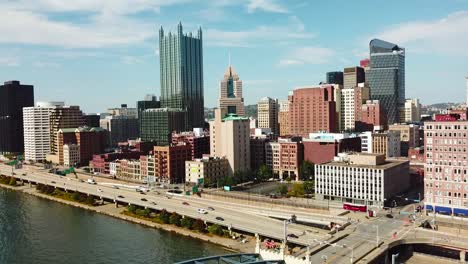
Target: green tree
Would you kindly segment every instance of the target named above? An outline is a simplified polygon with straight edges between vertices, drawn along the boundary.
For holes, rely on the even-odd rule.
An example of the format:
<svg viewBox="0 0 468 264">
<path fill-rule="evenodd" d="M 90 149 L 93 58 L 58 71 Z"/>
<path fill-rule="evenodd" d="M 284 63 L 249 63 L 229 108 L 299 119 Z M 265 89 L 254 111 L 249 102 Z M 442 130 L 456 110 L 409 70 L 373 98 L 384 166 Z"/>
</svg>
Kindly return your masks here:
<svg viewBox="0 0 468 264">
<path fill-rule="evenodd" d="M 224 230 L 221 226 L 217 224 L 214 224 L 208 227 L 208 231 L 210 234 L 219 235 L 217 236 L 222 236 L 224 234 Z"/>
<path fill-rule="evenodd" d="M 71 196 L 72 200 L 77 201 L 79 201 L 81 197 L 79 193 L 78 192 L 74 192 Z"/>
<path fill-rule="evenodd" d="M 314 194 L 315 189 L 315 185 L 314 181 L 306 181 L 303 183 L 303 187 L 305 194 Z"/>
<path fill-rule="evenodd" d="M 278 192 L 283 196 L 285 196 L 288 192 L 288 186 L 285 184 L 281 184 L 278 188 Z"/>
<path fill-rule="evenodd" d="M 136 214 L 137 207 L 134 205 L 129 205 L 128 207 L 127 205 L 127 210 L 131 213 Z"/>
<path fill-rule="evenodd" d="M 315 168 L 313 163 L 309 161 L 305 160 L 304 160 L 301 165 L 300 170 L 300 180 L 306 181 L 313 180 L 311 181 L 315 180 Z"/>
<path fill-rule="evenodd" d="M 257 171 L 257 180 L 260 181 L 265 181 L 272 177 L 273 174 L 272 171 L 267 165 L 263 164 L 262 164 Z"/>
<path fill-rule="evenodd" d="M 289 195 L 292 196 L 296 197 L 300 197 L 304 196 L 304 188 L 302 183 L 294 183 L 292 186 L 290 192 L 289 190 Z"/>
<path fill-rule="evenodd" d="M 163 223 L 168 224 L 170 221 L 170 214 L 164 209 L 160 212 L 159 217 L 159 218 Z"/>
<path fill-rule="evenodd" d="M 85 201 L 85 203 L 89 205 L 94 206 L 95 202 L 95 197 L 91 195 L 87 196 L 87 197 Z"/>
<path fill-rule="evenodd" d="M 181 226 L 181 216 L 178 214 L 174 212 L 175 213 L 172 213 L 169 219 L 169 223 L 177 226 Z"/>
<path fill-rule="evenodd" d="M 206 227 L 205 222 L 200 219 L 198 219 L 194 221 L 192 225 L 192 229 L 199 232 L 204 232 L 206 231 Z"/>
<path fill-rule="evenodd" d="M 185 217 L 181 219 L 181 226 L 188 229 L 191 229 L 193 224 L 193 219 L 189 217 Z"/>
<path fill-rule="evenodd" d="M 16 179 L 17 178 L 11 177 L 8 183 L 8 185 L 15 186 L 16 186 Z"/>
</svg>

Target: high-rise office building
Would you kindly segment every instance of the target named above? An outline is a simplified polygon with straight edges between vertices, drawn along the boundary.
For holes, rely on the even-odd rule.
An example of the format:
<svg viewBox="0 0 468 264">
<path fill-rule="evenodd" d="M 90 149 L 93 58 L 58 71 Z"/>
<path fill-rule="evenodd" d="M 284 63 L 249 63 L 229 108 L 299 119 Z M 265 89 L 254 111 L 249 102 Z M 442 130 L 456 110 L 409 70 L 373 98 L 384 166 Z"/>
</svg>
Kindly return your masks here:
<svg viewBox="0 0 468 264">
<path fill-rule="evenodd" d="M 374 100 L 378 100 L 386 112 L 389 123 L 395 123 L 399 121 L 399 108 L 404 105 L 405 101 L 405 49 L 394 44 L 378 39 L 371 40 L 369 45 L 370 49 L 370 68 L 366 74 L 366 80 L 369 84 L 371 91 L 371 98 Z"/>
<path fill-rule="evenodd" d="M 83 115 L 84 122 L 85 126 L 92 127 L 100 127 L 100 115 L 96 114 L 85 114 L 87 115 Z"/>
<path fill-rule="evenodd" d="M 272 133 L 276 135 L 278 134 L 278 108 L 279 110 L 278 100 L 266 97 L 260 99 L 257 105 L 257 112 L 258 128 L 270 128 Z"/>
<path fill-rule="evenodd" d="M 215 119 L 210 122 L 210 139 L 211 143 L 210 146 L 211 150 L 210 152 L 211 156 L 226 157 L 229 163 L 228 173 L 231 175 L 237 170 L 244 171 L 250 169 L 250 122 L 248 118 L 244 117 L 240 117 L 235 114 L 230 114 L 222 113 L 221 109 L 215 109 Z"/>
<path fill-rule="evenodd" d="M 363 68 L 359 67 L 355 66 L 357 67 L 349 67 L 344 69 L 343 82 L 343 88 L 346 89 L 350 89 L 356 87 L 360 83 L 366 82 L 365 81 L 365 73 Z"/>
<path fill-rule="evenodd" d="M 340 109 L 341 117 L 341 124 L 340 128 L 343 130 L 354 131 L 356 126 L 356 122 L 359 122 L 361 119 L 361 108 L 363 104 L 370 98 L 370 90 L 368 86 L 364 83 L 359 83 L 358 85 L 352 88 L 342 89 L 341 92 L 341 111 Z"/>
<path fill-rule="evenodd" d="M 161 107 L 166 108 L 178 108 L 186 111 L 187 116 L 186 121 L 190 129 L 197 127 L 203 127 L 204 123 L 204 100 L 203 77 L 202 31 L 200 27 L 195 37 L 192 33 L 184 34 L 182 26 L 179 22 L 176 34 L 170 33 L 166 36 L 162 27 L 159 31 L 159 39 L 161 91 Z"/>
<path fill-rule="evenodd" d="M 130 108 L 126 105 L 128 104 L 121 104 L 121 107 L 119 108 L 109 108 L 107 113 L 113 116 L 127 116 L 137 118 L 138 115 L 137 110 L 136 108 Z"/>
<path fill-rule="evenodd" d="M 406 99 L 404 105 L 400 107 L 400 122 L 403 123 L 415 122 L 419 122 L 421 118 L 421 104 L 419 103 L 419 99 Z"/>
<path fill-rule="evenodd" d="M 64 106 L 64 102 L 39 102 L 33 107 L 27 107 L 23 108 L 24 132 L 24 136 L 25 160 L 30 161 L 38 162 L 46 160 L 46 155 L 51 152 L 51 138 L 50 117 L 51 113 L 55 108 Z"/>
<path fill-rule="evenodd" d="M 133 116 L 120 115 L 112 116 L 107 116 L 103 119 L 100 120 L 100 127 L 107 130 L 109 133 L 108 141 L 109 140 L 108 144 L 113 147 L 117 146 L 119 142 L 125 142 L 130 139 L 135 139 L 139 137 L 139 122 L 137 118 Z"/>
<path fill-rule="evenodd" d="M 57 154 L 59 148 L 58 139 L 58 130 L 66 128 L 75 128 L 80 127 L 84 125 L 83 114 L 79 107 L 80 106 L 59 106 L 51 110 L 50 117 L 50 143 L 51 149 L 50 153 L 53 155 Z M 52 161 L 58 163 L 58 157 L 54 157 L 50 156 Z"/>
<path fill-rule="evenodd" d="M 289 109 L 290 135 L 306 136 L 312 132 L 324 131 L 329 132 L 336 132 L 338 127 L 338 116 L 336 107 L 335 92 L 335 86 L 326 84 L 314 87 L 296 88 L 289 97 Z"/>
<path fill-rule="evenodd" d="M 34 105 L 34 89 L 32 85 L 24 85 L 17 81 L 9 81 L 0 86 L 0 154 L 11 153 L 22 153 L 24 149 L 23 107 L 29 107 Z"/>
<path fill-rule="evenodd" d="M 326 75 L 326 82 L 329 84 L 338 84 L 343 85 L 343 72 L 341 71 L 336 71 L 334 72 L 327 72 Z"/>
<path fill-rule="evenodd" d="M 142 117 L 142 112 L 148 109 L 156 109 L 161 107 L 160 102 L 155 95 L 146 95 L 144 98 L 144 100 L 138 101 L 137 102 L 138 119 L 139 125 L 139 129 L 140 137 L 141 137 Z"/>
<path fill-rule="evenodd" d="M 141 141 L 156 142 L 157 145 L 161 146 L 165 146 L 169 145 L 172 141 L 172 133 L 186 131 L 186 112 L 180 109 L 160 108 L 153 109 L 148 109 L 142 112 L 141 113 Z"/>
<path fill-rule="evenodd" d="M 289 135 L 289 122 L 290 124 L 289 117 L 289 101 L 287 100 L 281 100 L 283 101 L 279 101 L 278 124 L 279 122 L 279 135 L 282 136 Z"/>
<path fill-rule="evenodd" d="M 386 115 L 381 105 L 378 100 L 367 100 L 366 103 L 361 106 L 361 112 L 360 119 L 356 123 L 355 127 L 357 131 L 381 131 L 386 129 L 387 125 L 387 120 Z"/>
<path fill-rule="evenodd" d="M 242 80 L 240 80 L 238 75 L 234 69 L 230 64 L 226 71 L 225 71 L 223 80 L 220 83 L 220 87 L 219 108 L 222 109 L 222 112 L 236 114 L 240 116 L 245 116 L 244 99 L 242 96 Z"/>
</svg>

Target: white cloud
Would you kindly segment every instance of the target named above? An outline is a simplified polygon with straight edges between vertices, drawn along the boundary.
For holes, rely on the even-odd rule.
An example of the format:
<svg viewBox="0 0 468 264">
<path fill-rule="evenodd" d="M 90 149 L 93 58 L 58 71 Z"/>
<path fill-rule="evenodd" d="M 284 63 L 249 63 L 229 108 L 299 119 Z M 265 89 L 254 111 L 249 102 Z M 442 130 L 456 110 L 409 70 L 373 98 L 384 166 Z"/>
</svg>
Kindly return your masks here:
<svg viewBox="0 0 468 264">
<path fill-rule="evenodd" d="M 446 17 L 438 20 L 409 22 L 395 25 L 376 35 L 376 37 L 385 40 L 398 44 L 406 48 L 408 52 L 437 53 L 447 55 L 468 55 L 468 11 L 461 11 L 450 14 Z"/>
<path fill-rule="evenodd" d="M 273 0 L 250 0 L 248 4 L 247 5 L 247 10 L 250 14 L 258 10 L 265 11 L 265 12 L 282 13 L 288 13 L 288 10 L 283 6 L 277 3 Z"/>
<path fill-rule="evenodd" d="M 15 57 L 0 57 L 0 66 L 15 67 L 19 66 L 20 65 L 20 61 L 19 58 Z"/>
<path fill-rule="evenodd" d="M 302 47 L 295 50 L 288 54 L 285 58 L 281 59 L 278 65 L 281 66 L 287 66 L 307 64 L 323 64 L 328 63 L 331 58 L 335 55 L 335 51 L 331 49 L 327 48 L 310 46 L 308 47 Z"/>
<path fill-rule="evenodd" d="M 77 25 L 65 22 L 59 22 L 50 20 L 47 16 L 27 11 L 4 10 L 0 9 L 0 43 L 17 43 L 56 46 L 71 48 L 98 48 L 107 46 L 128 44 L 141 42 L 154 35 L 150 25 L 139 23 L 123 17 L 96 17 L 91 23 L 83 25 Z"/>
</svg>

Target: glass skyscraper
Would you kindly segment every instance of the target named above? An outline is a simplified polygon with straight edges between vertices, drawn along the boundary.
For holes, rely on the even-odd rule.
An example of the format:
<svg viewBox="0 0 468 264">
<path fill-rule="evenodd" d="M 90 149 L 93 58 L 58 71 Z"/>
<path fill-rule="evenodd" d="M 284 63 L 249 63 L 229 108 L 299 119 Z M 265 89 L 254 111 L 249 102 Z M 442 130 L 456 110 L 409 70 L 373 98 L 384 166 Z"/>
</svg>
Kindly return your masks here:
<svg viewBox="0 0 468 264">
<path fill-rule="evenodd" d="M 165 108 L 180 109 L 186 112 L 186 120 L 188 129 L 195 127 L 203 127 L 204 123 L 203 59 L 202 46 L 202 32 L 201 28 L 198 29 L 197 36 L 192 36 L 192 33 L 184 34 L 182 24 L 179 22 L 176 34 L 170 33 L 165 35 L 162 26 L 159 32 L 160 69 L 161 77 L 161 107 Z"/>
<path fill-rule="evenodd" d="M 371 40 L 369 45 L 370 51 L 370 68 L 366 73 L 366 80 L 370 87 L 372 100 L 379 100 L 385 111 L 388 119 L 388 123 L 390 124 L 399 122 L 399 107 L 403 106 L 405 102 L 405 49 L 395 44 L 377 39 Z"/>
</svg>

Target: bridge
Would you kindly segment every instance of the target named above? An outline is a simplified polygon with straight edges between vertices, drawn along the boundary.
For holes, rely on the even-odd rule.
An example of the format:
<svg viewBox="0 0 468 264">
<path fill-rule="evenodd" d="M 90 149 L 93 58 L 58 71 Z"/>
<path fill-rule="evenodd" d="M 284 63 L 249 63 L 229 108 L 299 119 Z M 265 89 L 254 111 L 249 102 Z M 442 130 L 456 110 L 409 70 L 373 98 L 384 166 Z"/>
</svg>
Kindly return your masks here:
<svg viewBox="0 0 468 264">
<path fill-rule="evenodd" d="M 176 264 L 206 264 L 210 263 L 225 264 L 283 264 L 286 263 L 282 260 L 263 260 L 259 254 L 233 254 L 229 255 L 211 256 L 209 257 L 201 258 L 175 263 Z"/>
</svg>

